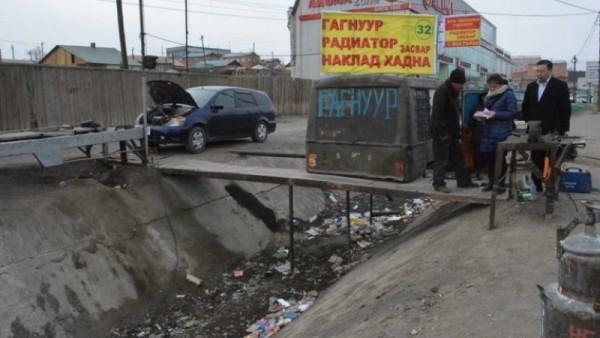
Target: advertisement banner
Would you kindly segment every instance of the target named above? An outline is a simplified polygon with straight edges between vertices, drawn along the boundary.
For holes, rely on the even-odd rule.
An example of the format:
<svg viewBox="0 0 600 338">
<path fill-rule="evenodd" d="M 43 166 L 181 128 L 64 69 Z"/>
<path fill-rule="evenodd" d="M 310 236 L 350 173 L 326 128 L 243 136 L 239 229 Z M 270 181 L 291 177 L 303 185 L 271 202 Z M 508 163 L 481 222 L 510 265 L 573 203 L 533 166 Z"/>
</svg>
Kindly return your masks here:
<svg viewBox="0 0 600 338">
<path fill-rule="evenodd" d="M 480 46 L 481 22 L 481 17 L 478 15 L 461 15 L 459 16 L 449 16 L 445 18 L 444 40 L 445 42 L 444 47 Z"/>
<path fill-rule="evenodd" d="M 436 35 L 436 16 L 424 15 L 407 15 L 323 12 L 321 23 L 322 27 L 321 48 L 321 72 L 342 74 L 355 73 L 390 73 L 420 75 L 435 75 L 436 63 L 435 39 Z"/>
</svg>

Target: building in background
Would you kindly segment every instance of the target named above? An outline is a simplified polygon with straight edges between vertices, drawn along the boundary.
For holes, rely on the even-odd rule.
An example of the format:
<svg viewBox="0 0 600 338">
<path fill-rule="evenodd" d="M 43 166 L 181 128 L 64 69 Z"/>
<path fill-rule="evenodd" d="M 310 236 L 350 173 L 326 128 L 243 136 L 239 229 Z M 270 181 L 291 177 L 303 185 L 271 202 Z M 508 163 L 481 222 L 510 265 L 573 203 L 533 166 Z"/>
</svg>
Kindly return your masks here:
<svg viewBox="0 0 600 338">
<path fill-rule="evenodd" d="M 443 36 L 444 19 L 448 16 L 463 14 L 478 14 L 472 7 L 462 0 L 433 1 L 429 0 L 413 0 L 409 2 L 391 1 L 371 1 L 333 0 L 329 1 L 317 0 L 296 0 L 288 13 L 288 26 L 290 31 L 292 78 L 317 79 L 328 75 L 321 73 L 321 43 L 319 38 L 321 34 L 321 13 L 331 11 L 397 14 L 419 14 L 436 15 L 438 22 L 438 36 Z M 435 78 L 446 79 L 454 68 L 463 68 L 468 76 L 470 87 L 482 87 L 489 74 L 496 72 L 503 74 L 510 80 L 512 72 L 512 66 L 510 53 L 496 45 L 496 27 L 483 17 L 481 17 L 480 34 L 480 42 L 478 46 L 458 47 L 444 47 L 443 41 L 438 38 L 437 55 L 436 73 Z"/>
</svg>

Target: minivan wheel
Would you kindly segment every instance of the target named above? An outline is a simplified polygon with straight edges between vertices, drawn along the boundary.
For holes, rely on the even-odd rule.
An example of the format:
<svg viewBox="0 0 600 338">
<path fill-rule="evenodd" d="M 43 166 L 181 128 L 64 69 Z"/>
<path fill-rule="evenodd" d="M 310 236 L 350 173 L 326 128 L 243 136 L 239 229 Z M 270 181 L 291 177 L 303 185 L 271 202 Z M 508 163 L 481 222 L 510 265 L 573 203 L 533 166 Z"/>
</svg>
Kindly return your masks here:
<svg viewBox="0 0 600 338">
<path fill-rule="evenodd" d="M 190 153 L 199 153 L 203 151 L 206 145 L 207 141 L 207 136 L 205 130 L 200 126 L 195 126 L 189 131 L 185 146 L 186 151 Z"/>
<path fill-rule="evenodd" d="M 254 142 L 261 142 L 259 143 L 265 142 L 268 136 L 268 129 L 267 124 L 263 121 L 259 121 L 256 126 L 253 134 L 252 138 Z"/>
</svg>

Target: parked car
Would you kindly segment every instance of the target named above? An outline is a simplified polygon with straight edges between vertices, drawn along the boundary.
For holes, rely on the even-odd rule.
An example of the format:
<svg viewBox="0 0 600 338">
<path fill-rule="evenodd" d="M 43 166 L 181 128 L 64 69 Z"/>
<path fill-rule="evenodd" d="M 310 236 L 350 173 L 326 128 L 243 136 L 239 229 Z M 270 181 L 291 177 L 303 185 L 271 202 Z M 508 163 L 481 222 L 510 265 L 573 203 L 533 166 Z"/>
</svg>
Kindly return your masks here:
<svg viewBox="0 0 600 338">
<path fill-rule="evenodd" d="M 208 142 L 237 138 L 250 137 L 256 142 L 265 142 L 269 134 L 276 130 L 275 111 L 273 104 L 267 94 L 261 91 L 238 87 L 218 86 L 211 86 L 195 87 L 185 90 L 173 81 L 147 81 L 150 95 L 156 106 L 147 112 L 149 145 L 156 146 L 163 144 L 183 144 L 189 153 L 198 153 L 204 150 Z M 136 126 L 143 126 L 143 113 L 136 118 Z"/>
</svg>

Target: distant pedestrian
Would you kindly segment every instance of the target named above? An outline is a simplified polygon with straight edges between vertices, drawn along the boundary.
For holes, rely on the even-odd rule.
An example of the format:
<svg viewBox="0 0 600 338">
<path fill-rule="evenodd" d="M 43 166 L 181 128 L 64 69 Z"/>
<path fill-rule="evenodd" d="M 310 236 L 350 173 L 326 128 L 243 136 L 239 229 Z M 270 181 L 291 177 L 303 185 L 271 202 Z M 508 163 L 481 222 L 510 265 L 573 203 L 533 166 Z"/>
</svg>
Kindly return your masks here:
<svg viewBox="0 0 600 338">
<path fill-rule="evenodd" d="M 515 94 L 506 81 L 498 74 L 492 74 L 488 77 L 487 84 L 489 90 L 484 99 L 484 109 L 486 109 L 486 118 L 482 119 L 483 128 L 480 146 L 480 150 L 486 159 L 488 171 L 488 184 L 484 187 L 483 191 L 493 190 L 494 178 L 500 178 L 500 185 L 497 192 L 501 193 L 505 191 L 504 183 L 508 165 L 506 164 L 505 153 L 502 159 L 501 173 L 495 173 L 496 161 L 496 152 L 498 143 L 504 141 L 512 134 L 514 127 L 514 122 L 517 112 L 517 106 Z"/>
<path fill-rule="evenodd" d="M 570 97 L 567 83 L 554 77 L 552 73 L 553 63 L 548 60 L 540 60 L 536 65 L 536 69 L 537 81 L 531 82 L 526 89 L 522 106 L 523 117 L 526 122 L 533 121 L 541 121 L 541 129 L 542 135 L 553 133 L 564 135 L 570 128 L 571 107 L 570 102 Z M 546 153 L 543 151 L 533 151 L 531 155 L 532 162 L 541 170 L 543 170 Z M 532 173 L 532 179 L 538 191 L 541 192 L 543 188 L 541 179 Z"/>
<path fill-rule="evenodd" d="M 460 119 L 461 111 L 459 106 L 458 97 L 466 81 L 466 76 L 464 70 L 460 69 L 455 69 L 451 73 L 449 78 L 441 85 L 437 89 L 433 97 L 431 123 L 430 127 L 433 144 L 433 155 L 434 159 L 433 168 L 433 186 L 436 191 L 446 193 L 452 192 L 446 186 L 445 180 L 446 168 L 449 164 L 454 171 L 458 188 L 472 188 L 478 186 L 472 182 L 466 169 L 465 162 L 459 141 L 460 139 Z"/>
</svg>

